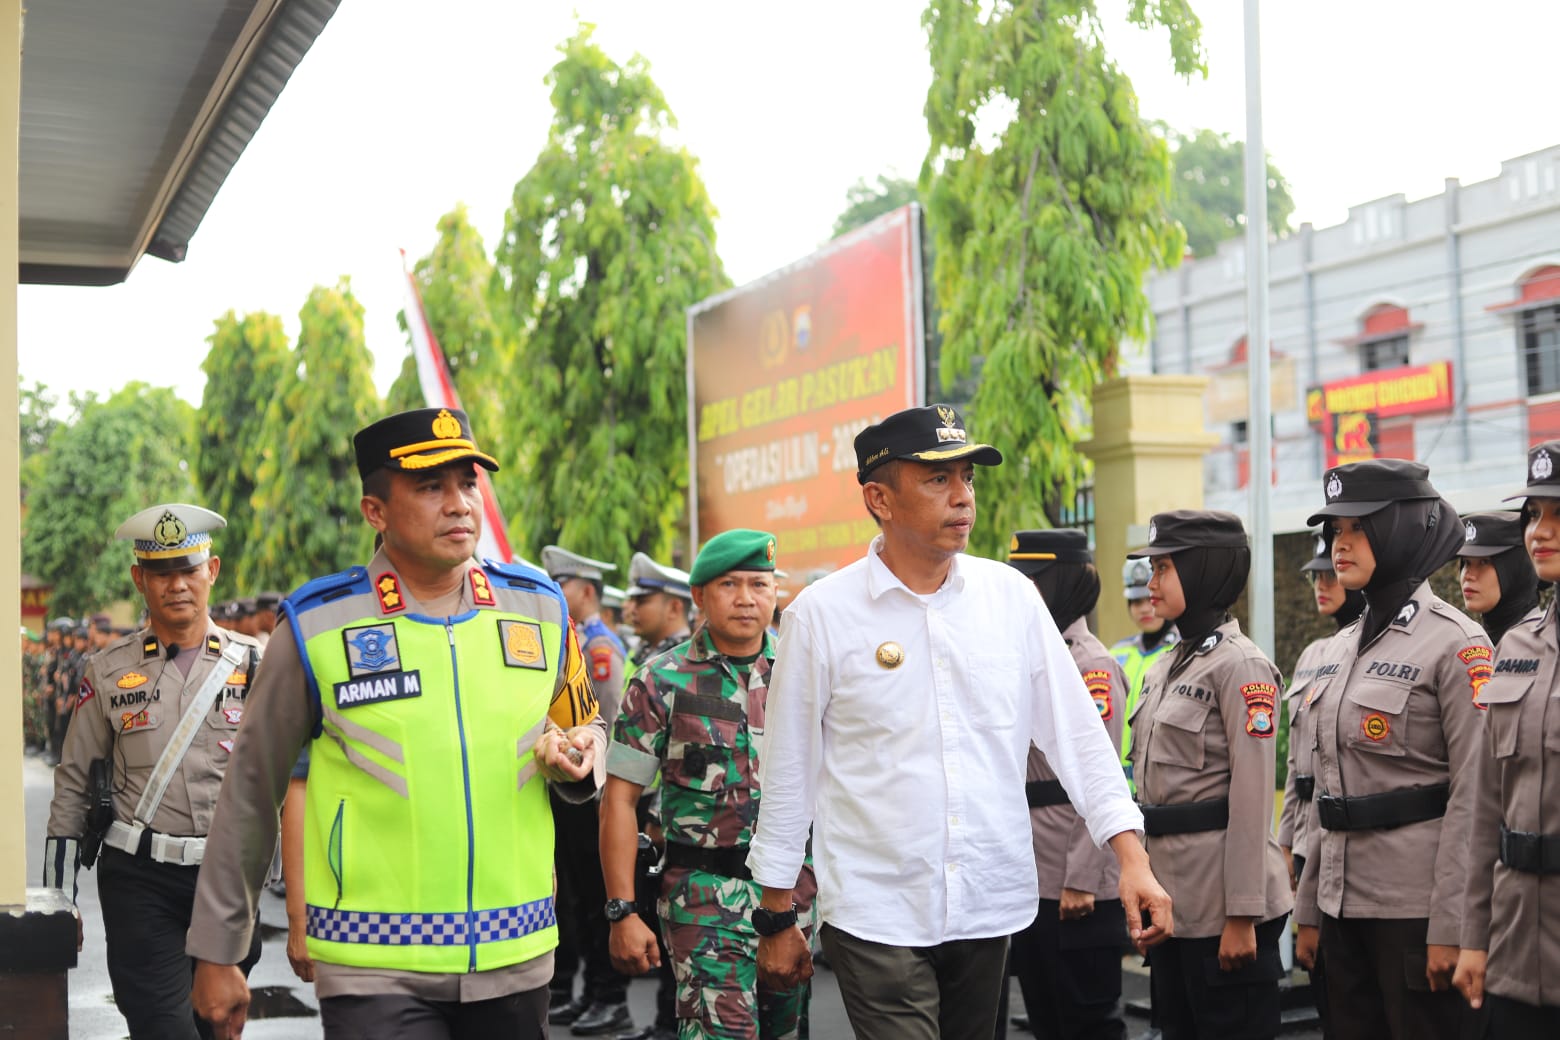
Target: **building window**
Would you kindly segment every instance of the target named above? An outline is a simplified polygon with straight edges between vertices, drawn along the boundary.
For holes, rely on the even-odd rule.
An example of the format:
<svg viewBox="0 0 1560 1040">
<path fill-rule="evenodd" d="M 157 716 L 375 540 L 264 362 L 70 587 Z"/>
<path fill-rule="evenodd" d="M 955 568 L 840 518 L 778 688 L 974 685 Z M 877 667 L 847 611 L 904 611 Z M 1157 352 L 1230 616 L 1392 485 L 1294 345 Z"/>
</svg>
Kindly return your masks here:
<svg viewBox="0 0 1560 1040">
<path fill-rule="evenodd" d="M 1409 363 L 1409 339 L 1407 335 L 1369 341 L 1361 344 L 1361 355 L 1362 371 L 1374 371 L 1404 366 Z"/>
<path fill-rule="evenodd" d="M 1239 420 L 1231 424 L 1231 440 L 1234 445 L 1243 445 L 1248 443 L 1249 437 L 1248 420 Z"/>
<path fill-rule="evenodd" d="M 1530 309 L 1523 313 L 1520 325 L 1521 345 L 1528 397 L 1560 391 L 1560 305 Z"/>
</svg>

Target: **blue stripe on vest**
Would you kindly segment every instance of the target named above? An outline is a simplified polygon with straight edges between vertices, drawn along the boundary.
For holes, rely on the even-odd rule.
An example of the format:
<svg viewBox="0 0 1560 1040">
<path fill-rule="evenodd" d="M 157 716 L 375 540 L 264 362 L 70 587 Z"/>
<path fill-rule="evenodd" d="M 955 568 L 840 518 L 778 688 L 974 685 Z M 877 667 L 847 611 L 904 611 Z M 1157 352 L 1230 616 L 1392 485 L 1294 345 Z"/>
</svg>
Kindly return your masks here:
<svg viewBox="0 0 1560 1040">
<path fill-rule="evenodd" d="M 469 941 L 466 913 L 403 914 L 337 910 L 313 905 L 307 905 L 307 934 L 312 938 L 333 942 L 386 945 L 466 945 Z M 475 911 L 476 943 L 498 942 L 517 939 L 556 925 L 555 901 L 550 897 L 513 907 Z"/>
</svg>

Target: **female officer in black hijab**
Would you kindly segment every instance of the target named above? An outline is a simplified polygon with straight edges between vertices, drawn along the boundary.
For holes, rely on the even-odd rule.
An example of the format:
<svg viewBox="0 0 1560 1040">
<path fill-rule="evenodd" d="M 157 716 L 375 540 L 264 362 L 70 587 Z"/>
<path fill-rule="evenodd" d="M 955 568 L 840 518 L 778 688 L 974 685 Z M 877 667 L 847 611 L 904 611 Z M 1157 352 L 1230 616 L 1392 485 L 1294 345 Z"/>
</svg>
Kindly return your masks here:
<svg viewBox="0 0 1560 1040">
<path fill-rule="evenodd" d="M 1457 554 L 1462 561 L 1459 572 L 1461 589 L 1468 612 L 1478 616 L 1492 643 L 1497 645 L 1507 630 L 1538 606 L 1540 582 L 1523 546 L 1524 521 L 1519 513 L 1503 511 L 1471 514 L 1464 517 L 1464 544 Z"/>
</svg>

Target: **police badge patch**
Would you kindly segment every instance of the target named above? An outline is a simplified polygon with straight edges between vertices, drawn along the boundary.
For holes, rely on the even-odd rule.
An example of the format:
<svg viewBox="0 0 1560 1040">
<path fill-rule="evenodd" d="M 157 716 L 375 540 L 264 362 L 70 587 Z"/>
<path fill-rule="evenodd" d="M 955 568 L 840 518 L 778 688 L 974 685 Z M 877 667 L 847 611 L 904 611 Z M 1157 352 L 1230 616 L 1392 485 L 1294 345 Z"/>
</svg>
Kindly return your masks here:
<svg viewBox="0 0 1560 1040">
<path fill-rule="evenodd" d="M 348 660 L 349 674 L 353 678 L 400 669 L 400 665 L 394 625 L 387 623 L 345 629 L 342 633 Z"/>
<path fill-rule="evenodd" d="M 548 668 L 540 623 L 500 620 L 498 624 L 506 666 L 536 670 L 544 670 Z"/>
<path fill-rule="evenodd" d="M 1277 695 L 1277 688 L 1274 684 L 1258 682 L 1241 685 L 1241 692 L 1247 707 L 1248 717 L 1246 727 L 1248 734 L 1258 738 L 1265 739 L 1273 737 L 1276 731 L 1275 718 L 1275 707 Z"/>
<path fill-rule="evenodd" d="M 1110 721 L 1113 716 L 1113 705 L 1111 695 L 1111 682 L 1110 673 L 1103 669 L 1084 671 L 1083 679 L 1102 721 Z"/>
</svg>

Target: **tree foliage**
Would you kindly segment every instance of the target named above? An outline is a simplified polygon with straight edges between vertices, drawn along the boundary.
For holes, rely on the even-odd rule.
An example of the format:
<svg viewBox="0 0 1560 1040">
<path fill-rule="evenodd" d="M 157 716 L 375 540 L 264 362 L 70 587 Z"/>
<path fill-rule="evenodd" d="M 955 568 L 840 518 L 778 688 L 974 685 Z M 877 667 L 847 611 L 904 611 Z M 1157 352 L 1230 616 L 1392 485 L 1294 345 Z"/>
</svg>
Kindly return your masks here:
<svg viewBox="0 0 1560 1040">
<path fill-rule="evenodd" d="M 516 374 L 508 389 L 506 438 L 527 445 L 539 463 L 520 485 L 511 539 L 521 553 L 553 540 L 599 558 L 624 560 L 636 549 L 663 557 L 684 504 L 687 476 L 684 308 L 728 285 L 715 249 L 714 210 L 691 155 L 662 139 L 675 122 L 642 57 L 617 65 L 593 43 L 588 25 L 560 47 L 563 57 L 547 76 L 554 113 L 546 145 L 515 189 L 496 260 L 506 300 L 505 324 L 517 334 Z"/>
<path fill-rule="evenodd" d="M 51 608 L 58 614 L 79 615 L 136 594 L 128 572 L 133 560 L 130 546 L 112 537 L 122 520 L 153 504 L 195 498 L 188 463 L 193 448 L 194 410 L 167 388 L 154 388 L 134 381 L 103 400 L 92 394 L 71 397 L 72 418 L 52 430 L 45 453 L 33 457 L 47 462 L 26 472 L 28 511 L 22 547 L 23 568 L 54 588 Z"/>
<path fill-rule="evenodd" d="M 438 240 L 430 253 L 416 262 L 412 270 L 429 326 L 441 348 L 457 394 L 481 445 L 499 460 L 502 468 L 492 481 L 506 516 L 518 508 L 520 441 L 500 435 L 506 407 L 514 402 L 516 389 L 512 379 L 515 350 L 513 338 L 494 317 L 490 296 L 493 290 L 493 266 L 480 235 L 471 224 L 463 203 L 438 220 Z M 414 361 L 410 355 L 391 391 L 396 406 L 424 407 Z M 407 314 L 403 311 L 397 317 L 403 331 L 407 331 Z"/>
<path fill-rule="evenodd" d="M 195 476 L 202 503 L 226 517 L 233 536 L 223 539 L 223 568 L 233 588 L 251 591 L 259 587 L 255 582 L 255 548 L 262 531 L 253 506 L 259 471 L 269 445 L 266 416 L 293 359 L 281 318 L 259 311 L 240 318 L 231 310 L 216 320 L 202 368 L 206 381 L 196 424 Z"/>
<path fill-rule="evenodd" d="M 846 192 L 846 207 L 836 219 L 833 227 L 832 238 L 866 224 L 880 216 L 919 200 L 918 188 L 914 181 L 887 174 L 879 174 L 875 184 L 869 184 L 863 179 L 858 179 Z"/>
<path fill-rule="evenodd" d="M 289 589 L 312 577 L 340 570 L 367 558 L 372 536 L 359 511 L 361 488 L 351 444 L 352 433 L 379 417 L 380 405 L 372 380 L 372 360 L 364 340 L 362 309 L 345 278 L 334 287 L 315 287 L 300 312 L 300 335 L 277 394 L 266 409 L 263 458 L 257 471 L 254 499 L 256 523 L 251 532 L 254 586 Z"/>
<path fill-rule="evenodd" d="M 1220 242 L 1243 233 L 1245 224 L 1244 142 L 1203 128 L 1189 137 L 1169 133 L 1173 149 L 1174 179 L 1169 212 L 1186 229 L 1188 248 L 1197 257 L 1213 254 Z M 1271 234 L 1282 235 L 1290 231 L 1289 219 L 1295 207 L 1286 180 L 1269 157 L 1267 165 L 1267 199 L 1268 221 Z"/>
<path fill-rule="evenodd" d="M 1087 469 L 1075 443 L 1086 434 L 1091 387 L 1114 370 L 1123 336 L 1143 335 L 1152 316 L 1141 283 L 1150 268 L 1174 266 L 1182 252 L 1185 237 L 1166 210 L 1171 177 L 1168 146 L 1141 121 L 1131 81 L 1106 56 L 1095 0 L 1019 0 L 996 6 L 973 0 L 931 0 L 924 16 L 933 74 L 925 108 L 931 142 L 920 178 L 936 255 L 934 282 L 944 338 L 942 380 L 949 387 L 983 361 L 982 379 L 969 410 L 977 437 L 1002 447 L 1006 464 L 981 474 L 983 516 L 971 549 L 989 556 L 1001 550 L 1013 529 L 1034 526 L 1043 515 L 1056 524 Z M 1130 0 L 1128 16 L 1136 26 L 1168 30 L 1171 60 L 1182 76 L 1202 69 L 1200 24 L 1185 0 Z"/>
<path fill-rule="evenodd" d="M 424 407 L 426 400 L 421 387 L 419 373 L 413 355 L 408 351 L 400 370 L 388 391 L 385 410 L 387 415 Z"/>
</svg>

